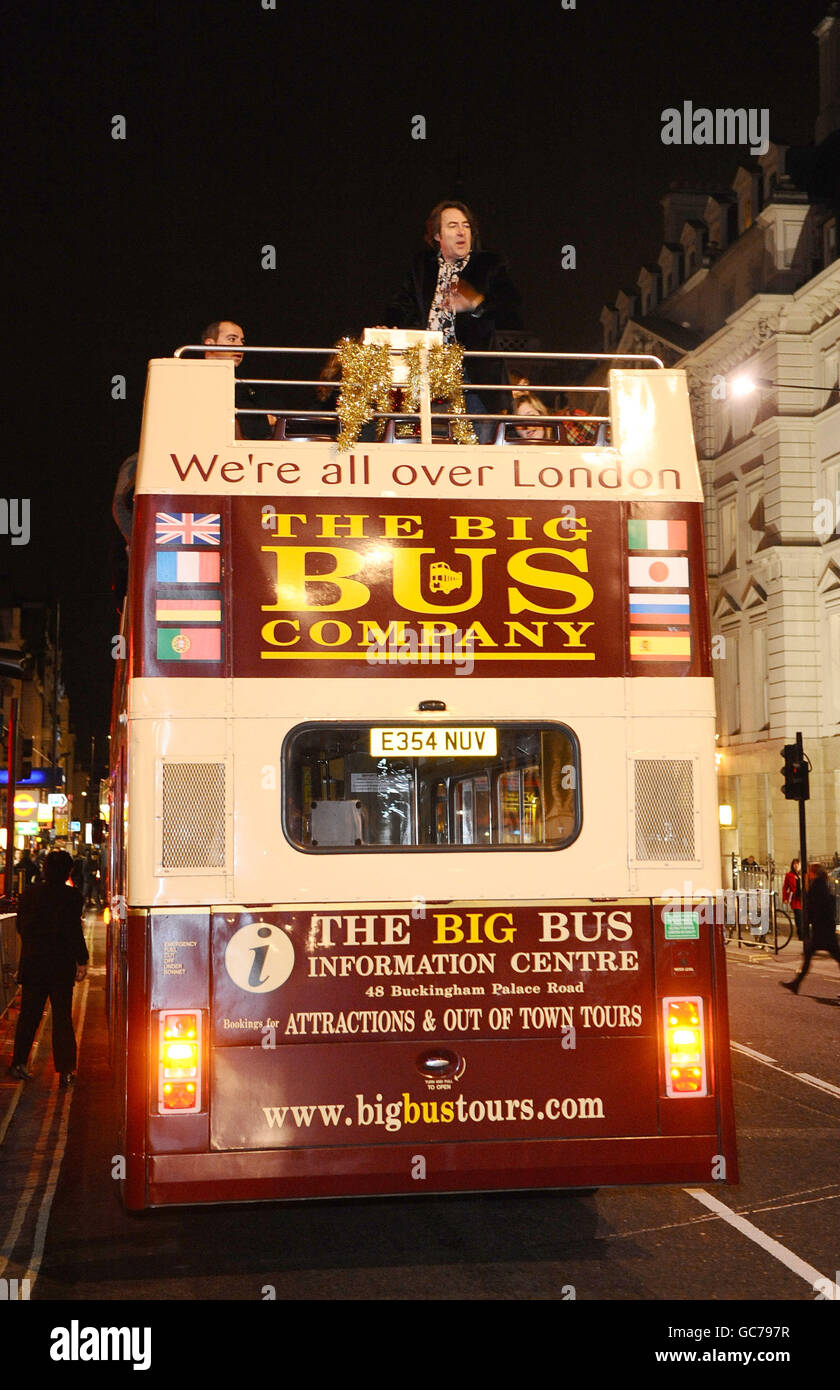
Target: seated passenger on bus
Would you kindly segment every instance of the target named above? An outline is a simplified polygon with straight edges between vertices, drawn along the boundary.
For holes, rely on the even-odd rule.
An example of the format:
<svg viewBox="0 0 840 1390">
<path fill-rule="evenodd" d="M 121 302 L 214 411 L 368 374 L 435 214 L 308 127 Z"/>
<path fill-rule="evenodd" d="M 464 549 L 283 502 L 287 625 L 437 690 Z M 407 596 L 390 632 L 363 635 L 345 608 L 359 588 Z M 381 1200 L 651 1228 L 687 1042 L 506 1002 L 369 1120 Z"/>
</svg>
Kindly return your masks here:
<svg viewBox="0 0 840 1390">
<path fill-rule="evenodd" d="M 518 417 L 528 418 L 529 423 L 516 424 L 515 431 L 519 438 L 528 442 L 548 442 L 556 440 L 558 427 L 554 425 L 540 425 L 535 422 L 539 417 L 548 415 L 549 411 L 543 400 L 531 393 L 518 392 L 516 396 L 514 412 Z"/>
<path fill-rule="evenodd" d="M 425 230 L 426 249 L 416 256 L 410 271 L 386 310 L 385 323 L 396 328 L 442 331 L 444 343 L 459 342 L 467 351 L 491 351 L 496 328 L 521 329 L 520 296 L 509 276 L 506 264 L 501 255 L 480 249 L 477 220 L 471 210 L 462 202 L 447 199 L 435 205 L 428 217 Z M 501 391 L 483 395 L 469 389 L 471 379 L 499 385 L 505 381 L 503 358 L 488 359 L 480 364 L 465 363 L 466 408 L 468 414 L 498 414 L 511 407 Z M 490 442 L 496 430 L 491 423 L 472 422 L 480 443 Z"/>
<path fill-rule="evenodd" d="M 572 417 L 585 417 L 590 411 L 573 408 L 569 405 L 568 397 L 562 391 L 556 399 L 555 408 L 555 413 L 567 417 L 567 421 L 560 427 L 561 437 L 561 442 L 570 445 L 595 445 L 598 441 L 598 422 Z"/>
<path fill-rule="evenodd" d="M 263 440 L 272 438 L 277 416 L 268 415 L 236 415 L 235 438 Z M 242 327 L 234 321 L 213 321 L 206 327 L 202 336 L 203 343 L 207 345 L 244 346 L 244 333 Z M 236 406 L 240 409 L 256 409 L 260 403 L 257 388 L 238 381 L 236 388 Z M 237 369 L 243 361 L 242 352 L 205 352 L 206 359 L 233 360 Z"/>
</svg>

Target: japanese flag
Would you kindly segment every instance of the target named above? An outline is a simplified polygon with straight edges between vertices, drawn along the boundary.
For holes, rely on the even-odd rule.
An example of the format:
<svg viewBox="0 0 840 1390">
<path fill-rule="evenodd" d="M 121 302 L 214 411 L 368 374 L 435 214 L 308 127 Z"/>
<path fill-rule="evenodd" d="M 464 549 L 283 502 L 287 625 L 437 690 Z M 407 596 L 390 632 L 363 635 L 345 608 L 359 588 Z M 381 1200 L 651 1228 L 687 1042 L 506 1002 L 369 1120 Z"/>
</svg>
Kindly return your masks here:
<svg viewBox="0 0 840 1390">
<path fill-rule="evenodd" d="M 632 557 L 628 558 L 630 586 L 646 588 L 687 588 L 689 583 L 688 570 L 688 559 L 684 557 Z"/>
</svg>

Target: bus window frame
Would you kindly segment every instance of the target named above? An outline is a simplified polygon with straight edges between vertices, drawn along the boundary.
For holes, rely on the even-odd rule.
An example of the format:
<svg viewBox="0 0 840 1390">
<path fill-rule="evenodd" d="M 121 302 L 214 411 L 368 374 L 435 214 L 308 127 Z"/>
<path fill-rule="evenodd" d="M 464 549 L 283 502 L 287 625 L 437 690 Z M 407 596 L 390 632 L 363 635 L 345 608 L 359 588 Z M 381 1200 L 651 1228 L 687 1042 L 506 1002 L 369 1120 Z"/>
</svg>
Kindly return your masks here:
<svg viewBox="0 0 840 1390">
<path fill-rule="evenodd" d="M 507 842 L 480 844 L 390 844 L 304 845 L 293 837 L 290 820 L 296 815 L 303 825 L 306 813 L 303 806 L 295 807 L 287 796 L 286 789 L 289 782 L 289 760 L 294 739 L 309 730 L 330 729 L 370 729 L 385 724 L 384 719 L 304 720 L 287 731 L 281 747 L 279 788 L 282 832 L 287 844 L 297 852 L 308 855 L 422 853 L 520 852 L 524 850 L 554 853 L 569 849 L 578 839 L 583 829 L 584 815 L 580 739 L 572 728 L 558 720 L 541 719 L 537 725 L 528 725 L 524 721 L 510 718 L 491 721 L 498 730 L 520 729 L 531 733 L 559 729 L 572 747 L 576 785 L 574 789 L 575 816 L 572 832 L 561 844 Z M 447 785 L 447 834 L 453 831 L 454 788 L 455 778 L 451 775 L 439 775 L 435 782 L 432 794 L 432 806 L 441 781 Z M 494 822 L 494 799 L 503 770 L 490 768 L 488 772 L 490 784 L 490 824 L 492 833 Z M 429 721 L 400 719 L 400 727 L 426 729 L 433 727 Z M 485 727 L 488 721 L 456 720 L 459 728 Z M 415 783 L 412 792 L 412 812 L 417 799 Z"/>
</svg>

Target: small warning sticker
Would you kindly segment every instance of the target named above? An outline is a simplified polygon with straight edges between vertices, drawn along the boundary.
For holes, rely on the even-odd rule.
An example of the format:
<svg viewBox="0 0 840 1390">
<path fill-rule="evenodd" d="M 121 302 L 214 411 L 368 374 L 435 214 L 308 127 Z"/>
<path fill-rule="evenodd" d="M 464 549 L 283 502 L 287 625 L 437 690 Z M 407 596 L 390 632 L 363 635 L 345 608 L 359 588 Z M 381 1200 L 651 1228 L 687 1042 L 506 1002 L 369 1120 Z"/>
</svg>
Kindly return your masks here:
<svg viewBox="0 0 840 1390">
<path fill-rule="evenodd" d="M 666 940 L 693 939 L 699 939 L 699 910 L 683 911 L 665 909 L 663 913 Z"/>
</svg>

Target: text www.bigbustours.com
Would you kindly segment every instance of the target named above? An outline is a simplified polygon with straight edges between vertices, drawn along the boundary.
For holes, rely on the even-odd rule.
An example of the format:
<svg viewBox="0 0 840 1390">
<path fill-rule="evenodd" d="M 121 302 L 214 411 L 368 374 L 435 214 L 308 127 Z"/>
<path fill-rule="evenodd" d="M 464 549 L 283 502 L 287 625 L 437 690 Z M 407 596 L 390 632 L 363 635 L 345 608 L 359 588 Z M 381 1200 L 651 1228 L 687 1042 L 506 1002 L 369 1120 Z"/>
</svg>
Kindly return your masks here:
<svg viewBox="0 0 840 1390">
<path fill-rule="evenodd" d="M 602 1120 L 606 1117 L 601 1097 L 550 1097 L 540 1104 L 529 1098 L 478 1099 L 468 1100 L 460 1095 L 450 1099 L 414 1099 L 404 1092 L 398 1100 L 384 1101 L 380 1093 L 371 1101 L 362 1094 L 355 1095 L 355 1108 L 343 1104 L 285 1105 L 262 1107 L 268 1129 L 282 1129 L 286 1124 L 301 1129 L 350 1125 L 381 1127 L 391 1133 L 413 1125 L 487 1122 L 505 1124 L 535 1120 L 581 1119 Z"/>
</svg>

